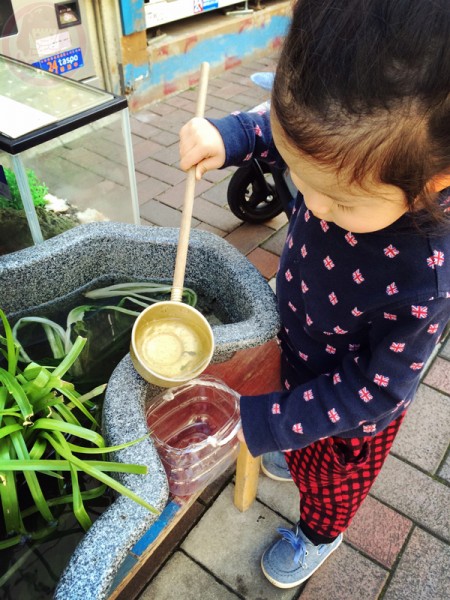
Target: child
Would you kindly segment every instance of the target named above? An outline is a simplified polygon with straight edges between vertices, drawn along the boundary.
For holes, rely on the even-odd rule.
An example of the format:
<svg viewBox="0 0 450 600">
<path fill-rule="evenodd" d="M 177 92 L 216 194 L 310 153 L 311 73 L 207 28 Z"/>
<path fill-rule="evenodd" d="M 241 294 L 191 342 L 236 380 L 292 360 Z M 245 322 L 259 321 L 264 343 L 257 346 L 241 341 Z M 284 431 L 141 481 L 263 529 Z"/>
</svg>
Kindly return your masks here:
<svg viewBox="0 0 450 600">
<path fill-rule="evenodd" d="M 279 335 L 283 392 L 241 397 L 242 434 L 253 456 L 264 454 L 266 469 L 276 468 L 278 453 L 283 451 L 290 473 L 301 494 L 300 519 L 294 530 L 284 530 L 262 556 L 262 572 L 276 587 L 291 588 L 306 580 L 341 543 L 343 534 L 380 471 L 419 383 L 419 378 L 450 317 L 450 232 L 449 228 L 450 190 L 450 10 L 447 0 L 298 0 L 277 68 L 271 102 L 271 114 L 237 113 L 220 120 L 192 119 L 180 132 L 181 167 L 187 169 L 195 164 L 198 179 L 207 170 L 248 161 L 252 156 L 287 163 L 292 179 L 299 191 L 277 275 L 277 297 L 282 325 Z"/>
</svg>

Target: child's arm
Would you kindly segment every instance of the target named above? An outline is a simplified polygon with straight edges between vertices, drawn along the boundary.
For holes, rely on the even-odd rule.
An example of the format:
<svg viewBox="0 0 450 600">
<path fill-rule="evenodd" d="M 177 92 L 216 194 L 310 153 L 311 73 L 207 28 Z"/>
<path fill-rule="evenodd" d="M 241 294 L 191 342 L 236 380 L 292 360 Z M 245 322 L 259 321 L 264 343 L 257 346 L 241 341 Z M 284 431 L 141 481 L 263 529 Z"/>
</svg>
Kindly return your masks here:
<svg viewBox="0 0 450 600">
<path fill-rule="evenodd" d="M 250 451 L 255 456 L 271 451 L 301 448 L 319 439 L 330 436 L 361 437 L 375 434 L 403 412 L 413 398 L 418 385 L 421 372 L 434 348 L 450 316 L 450 298 L 440 298 L 406 305 L 373 319 L 370 337 L 370 347 L 358 352 L 349 352 L 340 365 L 327 375 L 321 375 L 297 387 L 288 379 L 289 391 L 257 396 L 241 396 L 241 414 L 244 436 Z"/>
<path fill-rule="evenodd" d="M 238 112 L 221 119 L 210 119 L 192 118 L 180 131 L 180 167 L 185 171 L 196 164 L 196 176 L 199 180 L 207 171 L 227 166 L 244 164 L 253 158 L 257 158 L 271 163 L 280 162 L 281 158 L 273 145 L 269 114 L 263 111 L 259 113 L 242 113 Z"/>
</svg>

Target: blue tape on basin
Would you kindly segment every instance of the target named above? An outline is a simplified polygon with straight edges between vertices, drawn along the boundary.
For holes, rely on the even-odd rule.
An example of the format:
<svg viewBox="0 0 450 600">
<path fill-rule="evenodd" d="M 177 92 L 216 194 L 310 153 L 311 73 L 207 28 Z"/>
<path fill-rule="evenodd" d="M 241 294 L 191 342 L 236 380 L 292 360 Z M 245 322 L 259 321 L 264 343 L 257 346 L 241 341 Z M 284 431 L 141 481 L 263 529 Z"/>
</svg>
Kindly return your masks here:
<svg viewBox="0 0 450 600">
<path fill-rule="evenodd" d="M 148 548 L 150 544 L 154 542 L 163 530 L 173 518 L 181 507 L 176 502 L 172 501 L 167 504 L 167 505 L 159 517 L 157 521 L 155 521 L 147 531 L 140 539 L 131 550 L 132 553 L 139 556 Z"/>
</svg>

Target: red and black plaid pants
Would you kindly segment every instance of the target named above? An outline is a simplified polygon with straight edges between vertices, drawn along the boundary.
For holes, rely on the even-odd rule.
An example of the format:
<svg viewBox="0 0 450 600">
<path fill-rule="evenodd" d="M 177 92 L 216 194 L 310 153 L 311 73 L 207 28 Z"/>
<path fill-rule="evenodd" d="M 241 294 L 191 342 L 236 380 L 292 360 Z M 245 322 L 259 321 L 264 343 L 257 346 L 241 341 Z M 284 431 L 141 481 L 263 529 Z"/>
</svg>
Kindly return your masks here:
<svg viewBox="0 0 450 600">
<path fill-rule="evenodd" d="M 404 417 L 405 412 L 385 429 L 374 436 L 358 438 L 347 438 L 331 437 L 320 440 L 303 449 L 290 451 L 285 453 L 286 460 L 293 479 L 300 491 L 300 524 L 306 535 L 313 533 L 325 540 L 333 539 L 346 530 L 359 507 L 367 495 L 387 456 Z"/>
</svg>

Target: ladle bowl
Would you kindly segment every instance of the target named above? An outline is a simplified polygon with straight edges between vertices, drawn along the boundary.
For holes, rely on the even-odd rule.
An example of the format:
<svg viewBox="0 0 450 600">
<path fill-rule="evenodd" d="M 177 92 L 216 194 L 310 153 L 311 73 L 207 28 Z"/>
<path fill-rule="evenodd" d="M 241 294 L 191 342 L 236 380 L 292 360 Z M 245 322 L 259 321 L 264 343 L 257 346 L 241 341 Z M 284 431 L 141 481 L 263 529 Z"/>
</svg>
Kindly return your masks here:
<svg viewBox="0 0 450 600">
<path fill-rule="evenodd" d="M 137 372 L 147 381 L 161 387 L 170 387 L 180 385 L 200 375 L 210 362 L 214 351 L 214 336 L 210 325 L 204 316 L 197 310 L 191 306 L 181 302 L 165 301 L 154 304 L 143 311 L 136 320 L 132 332 L 130 350 L 130 357 Z"/>
</svg>

